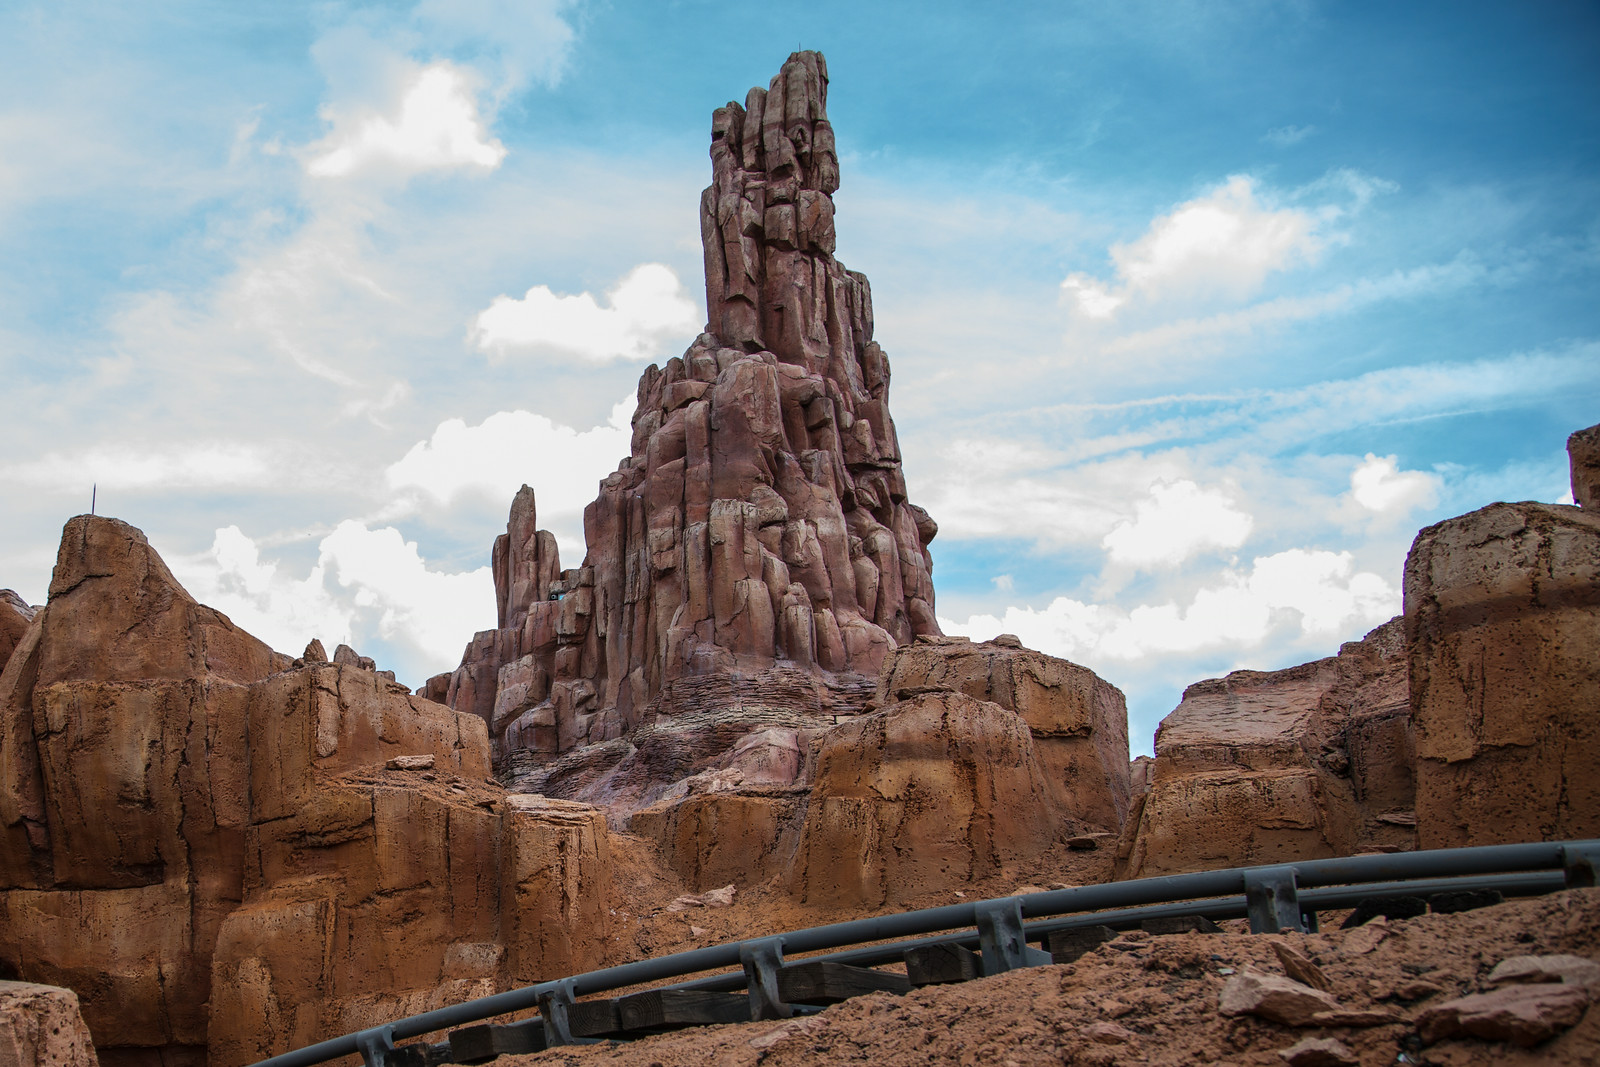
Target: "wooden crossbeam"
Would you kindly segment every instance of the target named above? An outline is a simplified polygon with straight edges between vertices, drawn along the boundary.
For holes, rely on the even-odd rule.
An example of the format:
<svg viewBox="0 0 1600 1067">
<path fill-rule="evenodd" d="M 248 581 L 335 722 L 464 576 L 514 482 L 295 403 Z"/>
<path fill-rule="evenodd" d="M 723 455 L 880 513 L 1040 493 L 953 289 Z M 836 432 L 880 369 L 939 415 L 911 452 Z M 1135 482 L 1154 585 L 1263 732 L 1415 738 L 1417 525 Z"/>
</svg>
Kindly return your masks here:
<svg viewBox="0 0 1600 1067">
<path fill-rule="evenodd" d="M 875 992 L 906 993 L 912 988 L 911 980 L 905 975 L 827 961 L 809 961 L 783 966 L 778 973 L 778 988 L 781 999 L 787 1003 L 814 1004 L 830 1004 L 859 995 Z"/>
<path fill-rule="evenodd" d="M 506 1025 L 481 1024 L 451 1031 L 449 1037 L 452 1061 L 461 1064 L 484 1063 L 506 1054 L 526 1054 L 542 1051 L 547 1047 L 542 1020 L 535 1019 Z"/>
<path fill-rule="evenodd" d="M 1047 945 L 1053 963 L 1060 964 L 1071 963 L 1100 944 L 1113 939 L 1118 935 L 1116 931 L 1104 925 L 1091 926 L 1050 932 L 1047 936 Z"/>
<path fill-rule="evenodd" d="M 954 943 L 942 943 L 905 950 L 904 955 L 908 979 L 913 986 L 922 986 L 972 980 L 982 975 L 981 958 L 975 953 Z"/>
<path fill-rule="evenodd" d="M 689 1026 L 710 1025 L 751 1021 L 750 998 L 745 994 L 696 990 L 647 990 L 616 999 L 614 1003 L 621 1030 L 629 1032 L 666 1030 Z"/>
</svg>

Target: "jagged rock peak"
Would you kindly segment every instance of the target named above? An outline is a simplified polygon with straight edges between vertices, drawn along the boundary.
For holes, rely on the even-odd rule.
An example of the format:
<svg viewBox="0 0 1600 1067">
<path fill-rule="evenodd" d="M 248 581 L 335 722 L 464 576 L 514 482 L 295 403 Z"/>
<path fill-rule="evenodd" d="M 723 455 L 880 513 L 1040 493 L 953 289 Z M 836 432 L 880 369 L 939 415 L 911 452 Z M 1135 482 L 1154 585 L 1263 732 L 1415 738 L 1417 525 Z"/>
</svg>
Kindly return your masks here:
<svg viewBox="0 0 1600 1067">
<path fill-rule="evenodd" d="M 639 382 L 630 451 L 585 512 L 586 557 L 580 569 L 561 571 L 553 537 L 537 530 L 532 489 L 519 491 L 493 555 L 500 625 L 475 637 L 455 675 L 431 680 L 426 691 L 486 718 L 503 754 L 525 748 L 549 756 L 626 734 L 650 715 L 673 715 L 674 680 L 737 674 L 748 681 L 778 668 L 807 670 L 848 704 L 893 648 L 937 631 L 928 545 L 938 526 L 907 498 L 898 440 L 888 406 L 889 362 L 874 339 L 870 287 L 835 259 L 832 193 L 838 186 L 837 156 L 826 110 L 827 68 L 819 53 L 793 54 L 769 87 L 714 112 L 712 125 L 713 182 L 700 199 L 710 324 L 684 355 L 646 369 Z"/>
</svg>

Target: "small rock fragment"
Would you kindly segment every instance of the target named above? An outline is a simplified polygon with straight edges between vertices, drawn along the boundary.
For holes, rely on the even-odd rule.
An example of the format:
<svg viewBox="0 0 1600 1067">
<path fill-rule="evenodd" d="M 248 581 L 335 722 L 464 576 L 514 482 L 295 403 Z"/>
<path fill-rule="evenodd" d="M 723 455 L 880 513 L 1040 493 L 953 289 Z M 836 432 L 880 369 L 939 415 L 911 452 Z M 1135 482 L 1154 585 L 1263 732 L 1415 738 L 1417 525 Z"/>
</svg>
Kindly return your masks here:
<svg viewBox="0 0 1600 1067">
<path fill-rule="evenodd" d="M 429 770 L 435 766 L 435 756 L 431 754 L 419 754 L 415 755 L 403 755 L 392 757 L 386 762 L 386 768 L 392 770 Z"/>
<path fill-rule="evenodd" d="M 1093 1042 L 1100 1044 L 1113 1045 L 1126 1043 L 1134 1038 L 1132 1032 L 1115 1023 L 1102 1021 L 1090 1025 L 1082 1031 L 1083 1035 Z"/>
<path fill-rule="evenodd" d="M 1557 954 L 1553 955 L 1511 957 L 1498 964 L 1487 977 L 1487 982 L 1491 985 L 1542 983 L 1558 983 L 1588 987 L 1600 986 L 1600 963 L 1574 955 Z"/>
<path fill-rule="evenodd" d="M 1308 986 L 1326 993 L 1332 993 L 1332 985 L 1320 968 L 1308 958 L 1288 945 L 1280 941 L 1273 941 L 1272 947 L 1280 963 L 1289 977 Z"/>
<path fill-rule="evenodd" d="M 1367 1028 L 1405 1022 L 1404 1017 L 1396 1013 L 1382 1010 L 1363 1010 L 1339 1009 L 1316 1013 L 1312 1019 L 1314 1025 L 1329 1027 Z"/>
<path fill-rule="evenodd" d="M 1335 1038 L 1312 1038 L 1308 1037 L 1287 1049 L 1282 1050 L 1277 1054 L 1293 1067 L 1348 1067 L 1359 1062 L 1352 1050 Z"/>
<path fill-rule="evenodd" d="M 1314 1017 L 1320 1013 L 1340 1011 L 1340 1006 L 1335 998 L 1294 980 L 1250 970 L 1228 978 L 1220 994 L 1220 1011 L 1225 1015 L 1252 1014 L 1284 1025 L 1297 1026 L 1317 1025 Z"/>
<path fill-rule="evenodd" d="M 1523 1047 L 1532 1047 L 1575 1025 L 1583 1016 L 1589 1001 L 1587 990 L 1577 985 L 1543 983 L 1522 985 L 1507 985 L 1487 993 L 1457 998 L 1427 1009 L 1417 1019 L 1418 1030 L 1425 1044 L 1430 1045 L 1451 1037 L 1468 1035 L 1492 1041 L 1509 1041 Z"/>
</svg>

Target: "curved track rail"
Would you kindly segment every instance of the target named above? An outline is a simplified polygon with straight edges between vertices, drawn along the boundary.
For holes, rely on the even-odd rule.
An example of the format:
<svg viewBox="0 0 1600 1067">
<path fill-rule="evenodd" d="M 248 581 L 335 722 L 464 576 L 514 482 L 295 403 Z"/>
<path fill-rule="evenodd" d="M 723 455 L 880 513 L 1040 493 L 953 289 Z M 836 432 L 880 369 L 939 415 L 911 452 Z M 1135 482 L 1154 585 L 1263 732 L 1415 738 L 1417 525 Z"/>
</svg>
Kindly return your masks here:
<svg viewBox="0 0 1600 1067">
<path fill-rule="evenodd" d="M 1141 879 L 952 905 L 851 921 L 677 953 L 499 993 L 325 1041 L 261 1061 L 254 1067 L 307 1067 L 358 1052 L 369 1067 L 430 1067 L 450 1063 L 481 1063 L 502 1054 L 595 1040 L 594 1035 L 625 1039 L 677 1026 L 787 1017 L 858 993 L 973 977 L 1069 959 L 1113 930 L 1247 917 L 1254 933 L 1316 929 L 1317 913 L 1403 897 L 1432 898 L 1449 892 L 1526 896 L 1598 884 L 1600 840 L 1577 840 L 1333 858 Z M 707 972 L 725 971 L 619 998 L 579 1002 L 580 997 Z M 538 1016 L 508 1025 L 479 1025 L 483 1019 L 536 1008 Z M 447 1041 L 396 1046 L 396 1041 L 450 1029 Z M 909 975 L 871 970 L 872 965 L 903 962 Z M 785 964 L 784 954 L 824 953 Z M 1049 943 L 1052 953 L 1036 949 L 1030 943 Z"/>
</svg>

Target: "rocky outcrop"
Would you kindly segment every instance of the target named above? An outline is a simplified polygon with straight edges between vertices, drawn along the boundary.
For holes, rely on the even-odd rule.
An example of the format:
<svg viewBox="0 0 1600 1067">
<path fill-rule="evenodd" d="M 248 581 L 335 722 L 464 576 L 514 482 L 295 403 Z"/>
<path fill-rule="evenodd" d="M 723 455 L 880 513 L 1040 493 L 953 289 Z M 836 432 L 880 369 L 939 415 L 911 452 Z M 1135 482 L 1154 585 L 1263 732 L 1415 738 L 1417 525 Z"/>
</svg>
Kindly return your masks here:
<svg viewBox="0 0 1600 1067">
<path fill-rule="evenodd" d="M 928 689 L 954 690 L 1018 713 L 1029 728 L 1055 810 L 1115 832 L 1128 811 L 1130 791 L 1126 702 L 1121 691 L 1082 666 L 1024 648 L 1012 635 L 1004 635 L 980 644 L 963 638 L 927 638 L 896 649 L 885 663 L 876 696 L 880 707 Z"/>
<path fill-rule="evenodd" d="M 1572 433 L 1567 440 L 1571 475 L 1571 490 L 1577 506 L 1591 510 L 1600 509 L 1600 424 Z"/>
<path fill-rule="evenodd" d="M 98 1060 L 88 1031 L 80 1014 L 77 996 L 70 989 L 34 984 L 0 980 L 0 1067 L 98 1067 Z"/>
<path fill-rule="evenodd" d="M 1598 836 L 1600 826 L 1600 668 L 1600 514 L 1572 507 L 1531 503 L 1499 503 L 1420 531 L 1405 564 L 1404 593 L 1410 669 L 1410 699 L 1416 720 L 1418 844 L 1425 848 Z"/>
<path fill-rule="evenodd" d="M 931 890 L 962 886 L 996 874 L 1004 864 L 1043 853 L 1062 829 L 1026 723 L 1017 713 L 956 691 L 926 691 L 832 729 L 823 737 L 803 828 L 791 876 L 791 891 L 803 901 L 824 906 L 879 906 L 897 903 Z"/>
<path fill-rule="evenodd" d="M 507 795 L 492 779 L 484 721 L 419 698 L 370 670 L 344 663 L 289 661 L 186 594 L 139 531 L 113 519 L 81 516 L 67 523 L 47 603 L 0 675 L 0 967 L 25 978 L 74 988 L 102 1053 L 124 1063 L 199 1064 L 242 1064 L 351 1028 L 352 1021 L 389 1017 L 592 964 L 606 931 L 609 876 L 605 819 L 592 807 Z"/>
<path fill-rule="evenodd" d="M 0 589 L 0 669 L 3 669 L 12 651 L 21 640 L 36 612 L 20 596 L 10 589 Z"/>
<path fill-rule="evenodd" d="M 820 54 L 794 53 L 770 86 L 716 111 L 712 126 L 713 182 L 700 201 L 709 326 L 682 357 L 647 369 L 639 382 L 631 450 L 585 512 L 586 557 L 581 568 L 561 570 L 553 536 L 537 529 L 532 490 L 519 491 L 493 555 L 499 627 L 476 635 L 455 673 L 430 680 L 423 692 L 486 719 L 501 753 L 528 752 L 536 765 L 690 710 L 727 712 L 730 703 L 699 703 L 746 680 L 799 672 L 806 684 L 790 687 L 798 712 L 859 712 L 886 654 L 919 634 L 937 634 L 928 544 L 937 530 L 931 518 L 908 501 L 896 433 L 888 408 L 889 363 L 875 340 L 868 281 L 834 259 L 833 202 L 840 172 L 826 109 L 827 71 Z M 767 702 L 778 703 L 782 690 L 763 684 Z"/>
<path fill-rule="evenodd" d="M 1240 671 L 1188 687 L 1179 706 L 1158 727 L 1148 793 L 1135 799 L 1119 851 L 1119 876 L 1135 877 L 1344 854 L 1374 848 L 1411 848 L 1414 842 L 1414 757 L 1409 714 L 1404 623 L 1398 618 L 1341 647 L 1339 655 L 1277 672 Z"/>
</svg>

